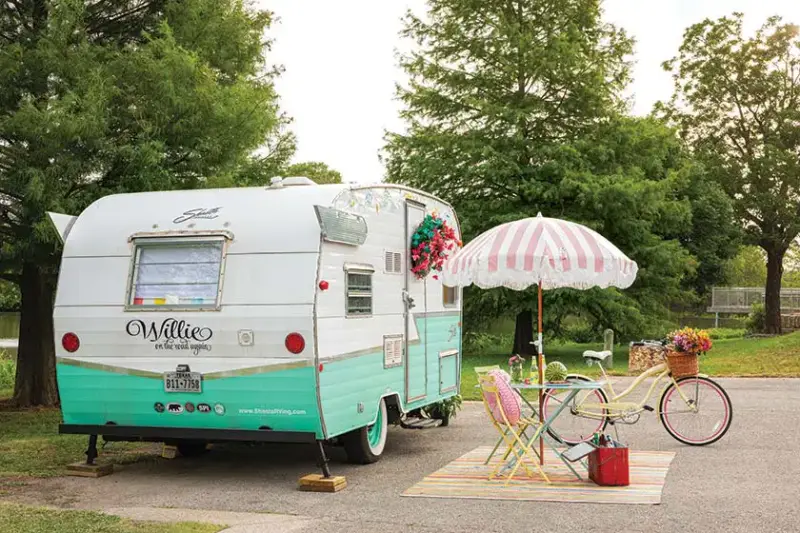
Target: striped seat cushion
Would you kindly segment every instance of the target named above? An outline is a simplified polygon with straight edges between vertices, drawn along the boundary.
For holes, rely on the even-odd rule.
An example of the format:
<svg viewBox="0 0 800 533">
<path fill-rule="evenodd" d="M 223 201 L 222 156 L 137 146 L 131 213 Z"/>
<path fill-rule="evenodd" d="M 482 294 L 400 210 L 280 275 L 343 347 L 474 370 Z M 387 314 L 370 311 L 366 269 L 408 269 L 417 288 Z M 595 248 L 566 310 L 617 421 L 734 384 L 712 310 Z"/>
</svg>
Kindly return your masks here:
<svg viewBox="0 0 800 533">
<path fill-rule="evenodd" d="M 517 393 L 511 388 L 510 383 L 511 379 L 509 374 L 502 370 L 497 369 L 489 372 L 486 374 L 494 376 L 498 394 L 490 393 L 483 393 L 485 399 L 492 413 L 493 418 L 499 423 L 505 425 L 506 423 L 502 415 L 501 408 L 504 411 L 509 424 L 513 426 L 519 422 L 522 412 L 521 402 Z M 499 406 L 497 400 L 497 396 L 499 396 Z"/>
</svg>

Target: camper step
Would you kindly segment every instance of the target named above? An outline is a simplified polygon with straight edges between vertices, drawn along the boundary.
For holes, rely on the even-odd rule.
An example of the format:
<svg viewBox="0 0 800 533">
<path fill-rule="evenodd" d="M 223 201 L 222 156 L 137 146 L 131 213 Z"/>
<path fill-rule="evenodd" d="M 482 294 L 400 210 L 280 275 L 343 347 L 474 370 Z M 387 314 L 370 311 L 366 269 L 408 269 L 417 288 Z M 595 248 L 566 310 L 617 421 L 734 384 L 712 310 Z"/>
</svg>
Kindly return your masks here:
<svg viewBox="0 0 800 533">
<path fill-rule="evenodd" d="M 433 428 L 437 427 L 441 425 L 441 420 L 426 418 L 421 418 L 411 417 L 401 419 L 400 424 L 402 428 L 409 429 L 426 429 Z"/>
</svg>

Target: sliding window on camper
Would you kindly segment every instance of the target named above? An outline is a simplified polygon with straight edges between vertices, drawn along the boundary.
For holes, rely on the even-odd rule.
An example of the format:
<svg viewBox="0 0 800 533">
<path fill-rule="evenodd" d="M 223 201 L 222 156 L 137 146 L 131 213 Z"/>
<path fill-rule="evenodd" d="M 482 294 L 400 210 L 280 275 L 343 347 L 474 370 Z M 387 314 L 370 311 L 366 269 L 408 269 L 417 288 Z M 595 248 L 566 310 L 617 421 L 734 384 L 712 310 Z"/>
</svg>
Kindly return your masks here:
<svg viewBox="0 0 800 533">
<path fill-rule="evenodd" d="M 202 237 L 204 238 L 154 238 L 134 240 L 134 255 L 128 293 L 127 310 L 181 309 L 186 310 L 218 310 L 220 306 L 221 292 L 225 254 L 225 238 Z"/>
</svg>

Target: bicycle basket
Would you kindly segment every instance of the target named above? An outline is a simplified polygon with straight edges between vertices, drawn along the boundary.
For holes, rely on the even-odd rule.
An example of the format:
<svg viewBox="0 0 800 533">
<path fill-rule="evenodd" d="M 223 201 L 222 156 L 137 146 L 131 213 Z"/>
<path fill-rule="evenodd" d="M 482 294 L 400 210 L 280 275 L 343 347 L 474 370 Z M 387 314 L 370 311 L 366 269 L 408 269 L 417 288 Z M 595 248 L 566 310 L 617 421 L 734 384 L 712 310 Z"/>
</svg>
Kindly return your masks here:
<svg viewBox="0 0 800 533">
<path fill-rule="evenodd" d="M 677 379 L 683 377 L 694 376 L 699 373 L 699 356 L 696 354 L 691 354 L 668 350 L 666 354 L 666 358 L 667 364 L 673 377 Z"/>
</svg>

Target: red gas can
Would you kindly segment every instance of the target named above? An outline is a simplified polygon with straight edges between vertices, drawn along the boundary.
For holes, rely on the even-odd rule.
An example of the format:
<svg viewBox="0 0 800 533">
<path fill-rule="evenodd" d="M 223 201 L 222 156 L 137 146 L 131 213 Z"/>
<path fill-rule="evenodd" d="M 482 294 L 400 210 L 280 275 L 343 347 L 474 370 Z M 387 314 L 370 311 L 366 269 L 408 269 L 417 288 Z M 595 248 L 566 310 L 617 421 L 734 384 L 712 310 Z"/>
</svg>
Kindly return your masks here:
<svg viewBox="0 0 800 533">
<path fill-rule="evenodd" d="M 598 485 L 605 486 L 625 486 L 629 485 L 629 451 L 627 447 L 599 447 L 590 453 L 589 458 L 589 478 Z"/>
</svg>

